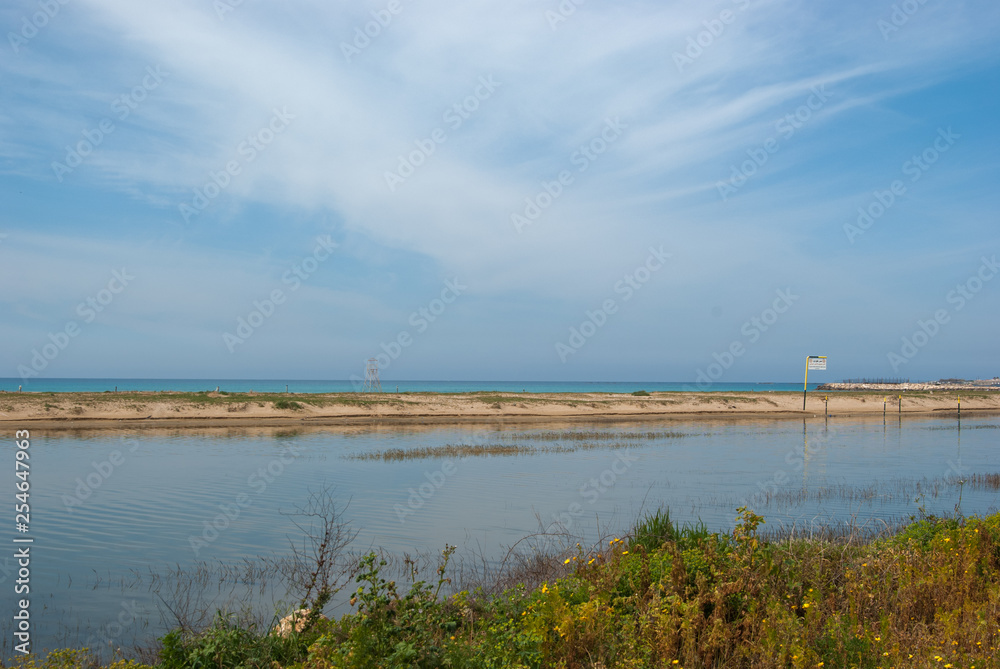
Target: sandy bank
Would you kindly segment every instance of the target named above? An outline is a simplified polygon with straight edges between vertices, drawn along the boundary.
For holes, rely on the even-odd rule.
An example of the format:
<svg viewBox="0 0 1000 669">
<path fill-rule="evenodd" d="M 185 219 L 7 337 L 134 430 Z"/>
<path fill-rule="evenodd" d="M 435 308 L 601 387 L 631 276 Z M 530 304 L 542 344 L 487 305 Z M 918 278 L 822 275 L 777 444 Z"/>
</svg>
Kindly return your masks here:
<svg viewBox="0 0 1000 669">
<path fill-rule="evenodd" d="M 211 425 L 247 426 L 326 425 L 379 422 L 445 423 L 487 420 L 522 421 L 561 419 L 605 419 L 759 417 L 859 416 L 872 416 L 883 412 L 883 399 L 888 398 L 887 413 L 899 412 L 898 396 L 874 392 L 810 393 L 805 412 L 802 408 L 802 394 L 789 392 L 735 393 L 654 393 L 644 396 L 599 393 L 587 394 L 541 394 L 497 393 L 441 394 L 428 393 L 367 395 L 352 394 L 241 394 L 146 392 L 121 393 L 0 393 L 0 423 L 10 429 L 53 427 L 173 426 L 192 427 Z M 902 393 L 902 413 L 909 415 L 956 415 L 960 396 L 962 414 L 1000 412 L 1000 392 L 977 392 L 925 391 Z"/>
</svg>

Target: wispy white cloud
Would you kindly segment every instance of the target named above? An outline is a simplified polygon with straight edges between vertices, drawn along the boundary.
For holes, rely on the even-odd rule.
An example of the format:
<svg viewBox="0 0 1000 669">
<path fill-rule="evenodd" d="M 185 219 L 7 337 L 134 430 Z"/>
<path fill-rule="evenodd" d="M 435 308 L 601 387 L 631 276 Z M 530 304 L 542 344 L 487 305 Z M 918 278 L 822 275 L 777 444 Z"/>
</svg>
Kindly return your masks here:
<svg viewBox="0 0 1000 669">
<path fill-rule="evenodd" d="M 67 178 L 73 186 L 120 194 L 149 207 L 152 239 L 181 238 L 181 250 L 152 252 L 149 267 L 180 268 L 180 283 L 149 292 L 147 304 L 201 328 L 220 307 L 216 297 L 184 302 L 179 296 L 225 271 L 251 295 L 260 283 L 260 268 L 243 267 L 202 244 L 206 238 L 241 230 L 251 241 L 264 227 L 293 228 L 317 213 L 331 215 L 339 228 L 405 255 L 404 277 L 427 269 L 473 277 L 481 293 L 502 301 L 524 291 L 574 307 L 587 304 L 649 244 L 667 243 L 677 254 L 677 276 L 692 283 L 685 299 L 663 289 L 658 305 L 706 303 L 731 290 L 735 278 L 751 274 L 765 292 L 816 263 L 800 249 L 833 235 L 866 193 L 886 179 L 884 166 L 865 159 L 874 150 L 894 161 L 899 138 L 939 122 L 923 109 L 899 101 L 996 64 L 995 32 L 1000 11 L 988 2 L 929 3 L 885 40 L 877 22 L 892 12 L 892 4 L 768 1 L 583 4 L 553 30 L 546 15 L 557 2 L 401 3 L 402 11 L 350 60 L 341 50 L 384 4 L 371 2 L 345 7 L 314 1 L 290 7 L 244 3 L 220 20 L 209 2 L 179 1 L 76 0 L 21 53 L 0 62 L 0 74 L 14 84 L 11 108 L 0 111 L 0 173 L 60 193 L 50 164 L 107 116 L 116 130 Z M 721 202 L 716 188 L 745 153 L 775 134 L 775 121 L 795 109 L 819 86 L 832 96 L 731 202 Z M 69 278 L 101 268 L 97 247 L 74 259 L 54 236 L 35 258 L 70 257 L 58 272 L 20 291 L 44 315 Z M 574 180 L 531 227 L 518 234 L 510 218 L 564 169 Z M 394 192 L 387 187 L 385 174 L 439 127 L 448 137 Z M 161 67 L 169 76 L 124 120 L 113 115 L 110 102 L 140 84 L 147 67 Z M 178 208 L 235 159 L 241 169 L 202 212 L 185 222 Z M 607 118 L 620 118 L 628 129 L 581 173 L 574 153 L 599 135 Z M 470 95 L 482 77 L 493 77 L 500 86 L 456 129 L 442 115 Z M 240 143 L 267 126 L 276 108 L 295 118 L 252 161 L 239 151 Z M 675 57 L 725 12 L 733 17 L 680 72 Z M 85 216 L 68 245 L 78 245 L 92 225 L 95 239 L 103 237 L 101 216 Z M 357 291 L 343 307 L 361 315 L 365 299 L 378 306 L 384 297 Z M 12 25 L 34 5 L 24 1 L 1 15 Z M 842 260 L 838 251 L 820 262 L 828 272 Z M 955 164 L 984 178 L 992 168 Z"/>
</svg>

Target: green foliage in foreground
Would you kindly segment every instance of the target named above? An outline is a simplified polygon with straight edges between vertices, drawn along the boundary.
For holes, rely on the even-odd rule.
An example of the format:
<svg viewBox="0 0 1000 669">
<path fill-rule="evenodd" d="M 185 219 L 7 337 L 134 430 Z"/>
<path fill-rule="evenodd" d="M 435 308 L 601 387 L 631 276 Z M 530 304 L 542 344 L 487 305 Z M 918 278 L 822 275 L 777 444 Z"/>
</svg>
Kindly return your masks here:
<svg viewBox="0 0 1000 669">
<path fill-rule="evenodd" d="M 552 562 L 552 573 L 563 573 L 531 591 L 519 586 L 497 597 L 466 592 L 440 597 L 451 547 L 447 548 L 434 586 L 413 578 L 405 595 L 379 573 L 385 564 L 369 554 L 357 574 L 356 611 L 335 621 L 317 620 L 310 629 L 286 639 L 264 630 L 239 629 L 220 617 L 213 627 L 199 634 L 172 633 L 163 640 L 162 667 L 172 669 L 208 667 L 293 667 L 299 669 L 394 667 L 756 667 L 773 668 L 838 667 L 1000 667 L 995 657 L 1000 639 L 1000 514 L 982 518 L 920 520 L 892 537 L 871 542 L 800 540 L 762 541 L 756 532 L 764 518 L 742 508 L 732 534 L 709 533 L 702 524 L 677 527 L 665 512 L 645 517 L 629 537 Z M 53 654 L 46 660 L 33 659 L 12 666 L 56 668 L 88 665 L 64 663 Z M 139 669 L 139 665 L 118 663 L 115 669 Z"/>
</svg>

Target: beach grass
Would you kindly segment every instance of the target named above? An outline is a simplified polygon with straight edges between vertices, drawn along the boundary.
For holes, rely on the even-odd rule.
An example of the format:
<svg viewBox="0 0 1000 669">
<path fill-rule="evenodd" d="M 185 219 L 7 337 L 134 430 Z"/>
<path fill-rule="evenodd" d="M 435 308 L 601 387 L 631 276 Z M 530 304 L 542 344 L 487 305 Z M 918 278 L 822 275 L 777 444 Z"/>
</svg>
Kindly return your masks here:
<svg viewBox="0 0 1000 669">
<path fill-rule="evenodd" d="M 579 544 L 534 555 L 530 582 L 511 583 L 498 572 L 493 582 L 510 584 L 497 592 L 487 582 L 448 590 L 451 546 L 442 551 L 434 574 L 424 574 L 408 560 L 409 572 L 397 581 L 383 573 L 388 564 L 373 551 L 360 559 L 352 572 L 351 611 L 329 620 L 312 616 L 300 631 L 281 636 L 269 625 L 241 625 L 222 613 L 203 629 L 178 628 L 162 638 L 158 657 L 143 665 L 122 660 L 103 666 L 81 650 L 18 659 L 3 665 L 25 669 L 92 667 L 182 669 L 215 666 L 279 669 L 446 667 L 563 667 L 570 669 L 665 667 L 796 669 L 825 667 L 983 669 L 1000 668 L 1000 514 L 983 517 L 924 517 L 891 531 L 865 535 L 851 526 L 808 538 L 763 536 L 764 517 L 741 507 L 732 532 L 711 532 L 702 522 L 678 526 L 663 509 L 639 519 L 630 533 L 585 547 Z"/>
<path fill-rule="evenodd" d="M 624 431 L 602 430 L 568 430 L 565 431 L 511 432 L 498 435 L 495 437 L 502 441 L 590 441 L 613 440 L 626 440 L 631 441 L 689 437 L 689 434 L 675 431 Z"/>
<path fill-rule="evenodd" d="M 539 444 L 518 443 L 514 444 L 497 443 L 487 444 L 451 444 L 405 449 L 390 449 L 346 455 L 344 459 L 394 461 L 440 458 L 493 457 L 532 455 L 547 453 L 570 453 L 579 451 L 603 449 L 610 450 L 636 447 L 638 443 L 627 441 L 601 441 L 589 442 L 579 441 L 566 444 L 551 443 Z"/>
</svg>

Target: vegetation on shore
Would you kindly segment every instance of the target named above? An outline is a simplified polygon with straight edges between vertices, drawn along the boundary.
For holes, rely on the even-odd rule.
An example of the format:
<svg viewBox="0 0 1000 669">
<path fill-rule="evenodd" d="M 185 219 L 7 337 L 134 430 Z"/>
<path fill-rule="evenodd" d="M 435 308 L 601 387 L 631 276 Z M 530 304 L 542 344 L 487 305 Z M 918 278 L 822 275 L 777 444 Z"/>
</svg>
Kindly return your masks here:
<svg viewBox="0 0 1000 669">
<path fill-rule="evenodd" d="M 655 392 L 639 391 L 616 394 L 555 393 L 535 394 L 494 392 L 452 393 L 259 393 L 143 391 L 60 393 L 0 393 L 0 422 L 18 420 L 64 421 L 157 420 L 163 421 L 235 418 L 259 420 L 358 417 L 415 419 L 465 417 L 545 416 L 552 418 L 666 416 L 676 413 L 728 414 L 738 412 L 776 415 L 801 413 L 801 393 L 788 391 L 747 392 Z M 963 411 L 1000 411 L 1000 392 L 984 387 L 950 391 L 942 388 L 895 390 L 833 390 L 828 397 L 812 392 L 809 415 L 819 407 L 838 415 L 878 413 L 889 396 L 901 395 L 901 414 L 915 414 L 957 410 L 961 398 Z M 827 398 L 830 405 L 818 401 Z"/>
<path fill-rule="evenodd" d="M 894 534 L 864 541 L 856 531 L 821 540 L 788 536 L 765 539 L 757 533 L 764 518 L 741 507 L 733 533 L 711 533 L 702 525 L 676 526 L 665 512 L 646 516 L 626 538 L 615 538 L 589 550 L 578 545 L 566 554 L 552 555 L 535 565 L 536 587 L 481 588 L 442 595 L 453 547 L 446 547 L 431 583 L 424 581 L 411 563 L 406 587 L 384 577 L 385 561 L 370 553 L 353 569 L 355 611 L 333 621 L 309 614 L 300 631 L 287 636 L 222 615 L 204 630 L 177 629 L 163 638 L 157 666 L 166 669 L 221 667 L 326 669 L 334 667 L 777 667 L 908 667 L 977 668 L 997 667 L 1000 642 L 1000 515 L 947 519 L 928 517 L 912 522 Z M 27 658 L 6 666 L 26 668 L 94 666 L 83 651 L 63 651 L 44 658 Z M 311 593 L 320 600 L 330 595 L 327 581 L 311 579 Z M 108 667 L 138 669 L 146 665 L 120 660 Z M 330 553 L 320 542 L 319 558 Z"/>
<path fill-rule="evenodd" d="M 625 449 L 636 446 L 640 439 L 675 439 L 690 436 L 679 432 L 595 432 L 563 431 L 559 432 L 541 432 L 526 437 L 549 443 L 534 444 L 520 443 L 525 435 L 500 435 L 498 440 L 515 442 L 513 443 L 451 444 L 402 449 L 398 448 L 365 452 L 344 456 L 346 459 L 394 461 L 418 459 L 534 455 L 541 453 L 569 453 L 583 450 L 606 449 Z"/>
</svg>

